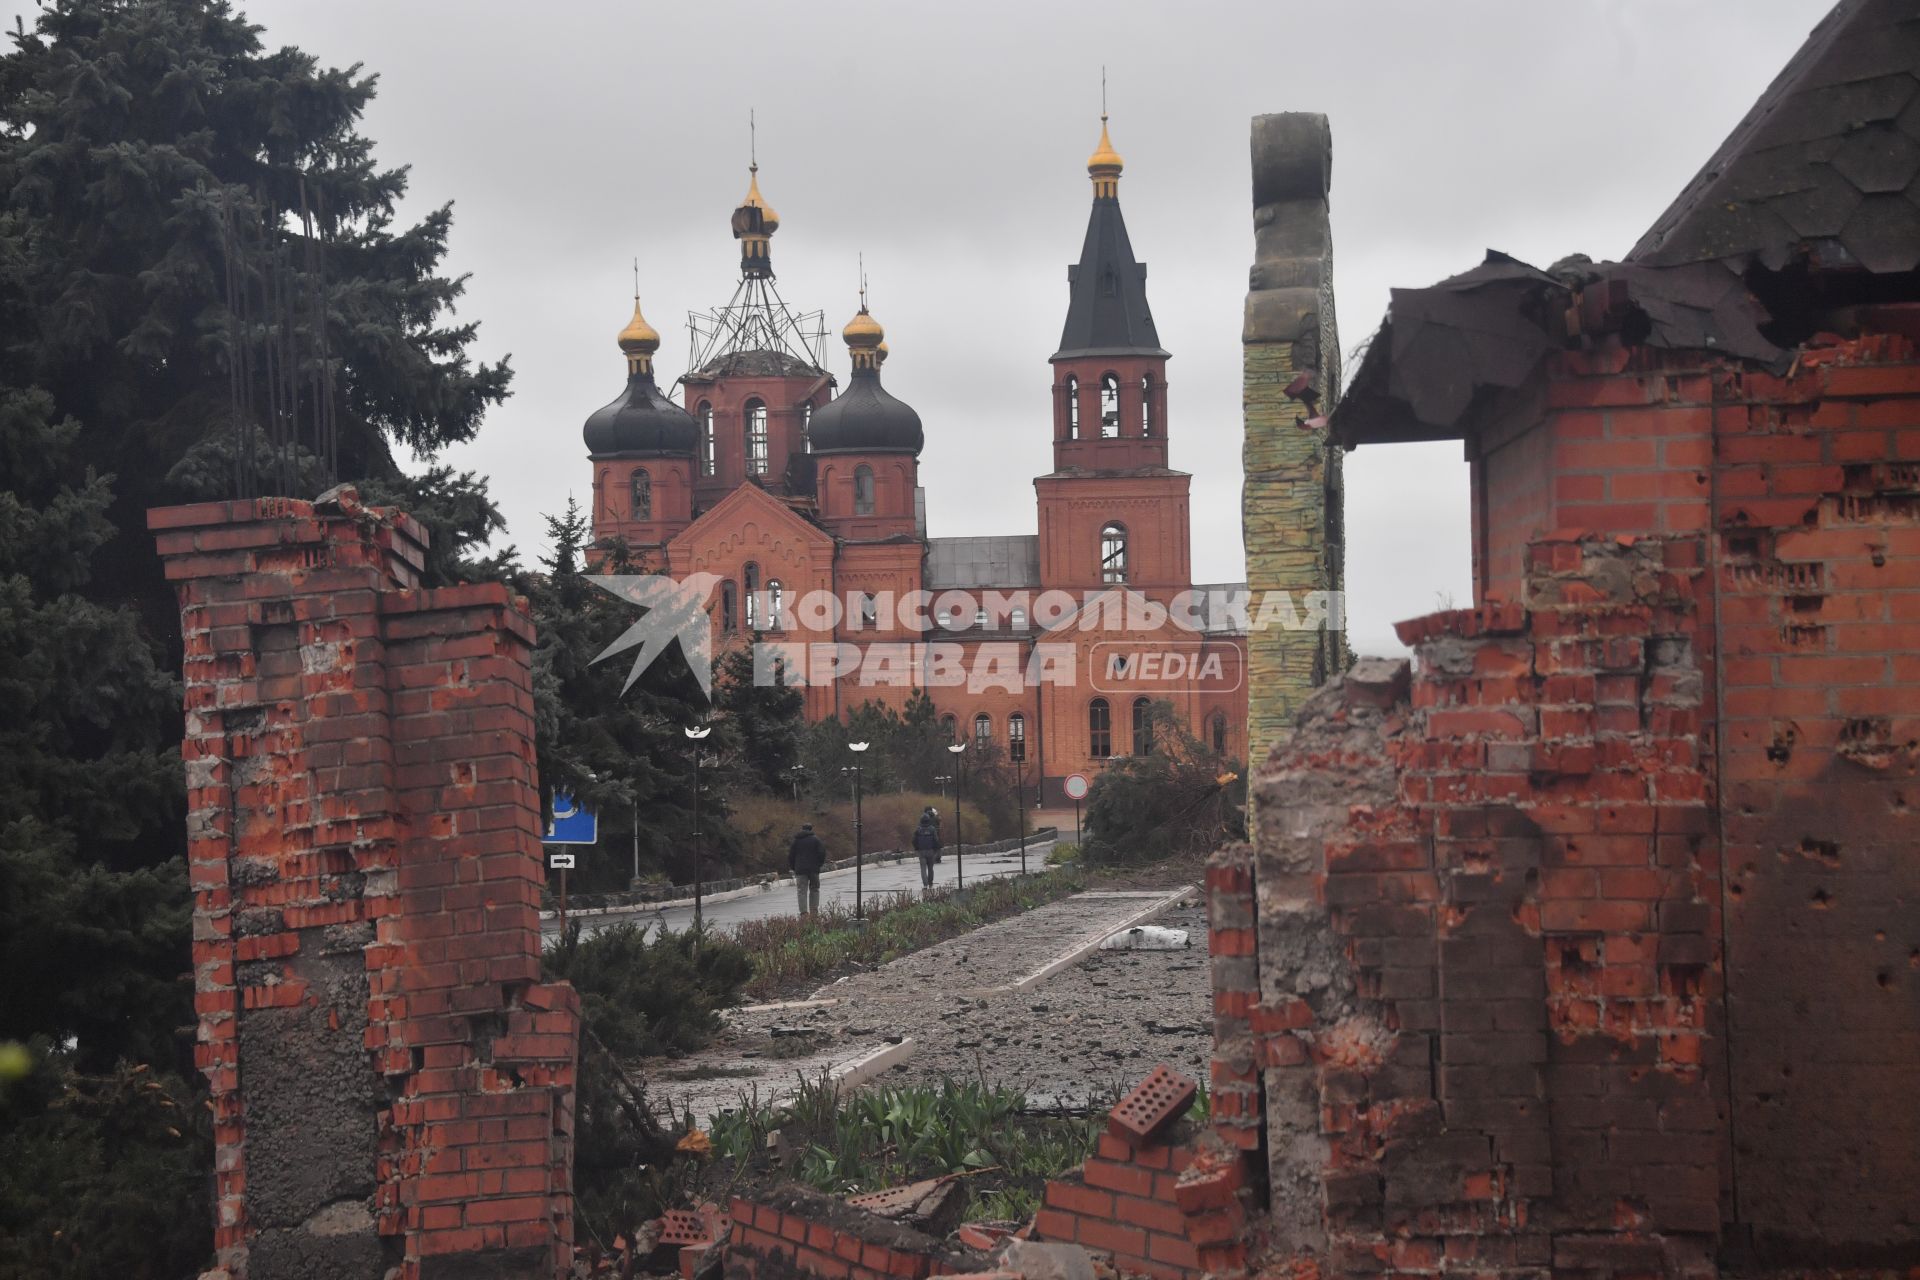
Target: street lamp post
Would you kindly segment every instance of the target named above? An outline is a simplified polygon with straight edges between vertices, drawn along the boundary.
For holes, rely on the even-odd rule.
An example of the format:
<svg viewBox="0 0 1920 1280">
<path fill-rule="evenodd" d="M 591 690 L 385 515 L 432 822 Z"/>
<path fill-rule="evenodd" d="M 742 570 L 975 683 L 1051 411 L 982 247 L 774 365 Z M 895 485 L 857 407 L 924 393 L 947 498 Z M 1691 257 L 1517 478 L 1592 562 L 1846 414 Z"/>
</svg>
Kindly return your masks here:
<svg viewBox="0 0 1920 1280">
<path fill-rule="evenodd" d="M 955 822 L 956 826 L 956 889 L 964 886 L 964 836 L 963 815 L 965 772 L 965 758 L 966 744 L 956 742 L 947 748 L 956 758 Z"/>
<path fill-rule="evenodd" d="M 703 847 L 701 823 L 701 758 L 704 741 L 712 731 L 710 726 L 688 726 L 684 732 L 693 745 L 693 783 L 694 787 L 693 834 L 695 849 L 695 897 L 694 928 L 697 939 L 703 928 Z"/>
<path fill-rule="evenodd" d="M 854 777 L 853 797 L 855 806 L 854 827 L 856 850 L 856 921 L 864 921 L 862 808 L 861 769 L 860 762 L 861 756 L 869 747 L 869 742 L 849 742 L 849 750 L 854 753 L 855 762 L 851 767 Z"/>
<path fill-rule="evenodd" d="M 1024 794 L 1024 754 L 1018 761 L 1016 792 L 1018 807 L 1018 829 L 1020 842 L 1021 875 L 1027 875 L 1025 839 Z"/>
</svg>

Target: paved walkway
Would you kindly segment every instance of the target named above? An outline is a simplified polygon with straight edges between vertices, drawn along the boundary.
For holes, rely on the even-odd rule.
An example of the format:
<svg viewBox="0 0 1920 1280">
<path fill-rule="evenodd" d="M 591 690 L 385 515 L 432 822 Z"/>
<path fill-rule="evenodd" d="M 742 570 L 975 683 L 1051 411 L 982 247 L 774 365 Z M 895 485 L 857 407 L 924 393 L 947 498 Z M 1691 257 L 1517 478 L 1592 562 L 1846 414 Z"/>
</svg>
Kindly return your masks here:
<svg viewBox="0 0 1920 1280">
<path fill-rule="evenodd" d="M 708 899 L 703 906 L 703 919 L 708 928 L 726 931 L 743 921 L 796 915 L 797 896 L 791 879 L 780 879 L 764 889 L 741 890 L 719 900 Z M 691 902 L 647 905 L 579 916 L 584 936 L 610 924 L 633 922 L 664 925 L 677 930 L 691 926 L 693 915 Z M 917 894 L 921 888 L 919 864 L 917 858 L 868 865 L 860 878 L 860 888 L 869 903 L 904 893 Z M 963 862 L 966 883 L 1021 873 L 1022 863 L 1018 849 L 1002 853 L 968 853 Z M 824 874 L 821 879 L 821 907 L 838 904 L 852 911 L 855 898 L 856 871 L 848 869 Z M 962 863 L 949 851 L 935 867 L 936 887 L 953 887 L 962 871 Z M 1037 840 L 1027 846 L 1026 865 L 1029 871 L 1043 870 L 1054 842 Z M 558 917 L 543 920 L 543 931 L 550 937 L 561 932 Z"/>
<path fill-rule="evenodd" d="M 883 1078 L 919 1080 L 983 1072 L 991 1081 L 1026 1089 L 1036 1101 L 1088 1101 L 1135 1082 L 1158 1060 L 1189 1070 L 1205 1062 L 1211 1043 L 1204 914 L 1196 890 L 1089 891 L 988 925 L 821 988 L 812 1001 L 735 1010 L 716 1044 L 687 1058 L 640 1063 L 654 1101 L 703 1119 L 753 1096 L 764 1101 L 791 1091 L 799 1079 L 845 1072 L 894 1042 L 911 1041 L 911 1053 Z M 1156 908 L 1190 932 L 1193 949 L 1168 952 L 1092 952 L 1053 975 L 1022 984 L 1064 954 L 1097 942 Z"/>
</svg>

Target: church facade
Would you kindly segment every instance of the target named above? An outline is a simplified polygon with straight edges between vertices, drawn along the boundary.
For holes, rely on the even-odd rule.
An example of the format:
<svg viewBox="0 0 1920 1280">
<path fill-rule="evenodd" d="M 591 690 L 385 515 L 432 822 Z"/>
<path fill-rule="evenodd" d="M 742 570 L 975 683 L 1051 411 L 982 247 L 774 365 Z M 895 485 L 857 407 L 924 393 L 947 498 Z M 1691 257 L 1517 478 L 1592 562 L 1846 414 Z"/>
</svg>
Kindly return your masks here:
<svg viewBox="0 0 1920 1280">
<path fill-rule="evenodd" d="M 1094 196 L 1081 257 L 1072 268 L 1061 346 L 1051 355 L 1053 469 L 1035 479 L 1038 532 L 997 537 L 929 537 L 918 464 L 926 433 L 918 413 L 884 389 L 885 333 L 864 304 L 842 332 L 852 369 L 844 391 L 824 365 L 824 334 L 788 309 L 775 288 L 770 246 L 780 221 L 758 188 L 756 165 L 731 227 L 741 249 L 741 278 L 730 304 L 695 321 L 696 344 L 676 402 L 660 389 L 652 364 L 660 337 L 636 308 L 618 340 L 629 366 L 626 391 L 588 419 L 583 433 L 593 472 L 593 531 L 600 556 L 622 543 L 640 566 L 706 584 L 715 652 L 752 645 L 761 675 L 803 685 L 809 718 L 841 716 L 869 699 L 898 707 L 924 688 L 959 743 L 996 743 L 1042 805 L 1063 805 L 1066 777 L 1095 774 L 1119 756 L 1152 750 L 1147 707 L 1165 701 L 1193 735 L 1228 758 L 1246 758 L 1246 601 L 1244 584 L 1192 584 L 1188 474 L 1170 467 L 1167 362 L 1147 303 L 1145 266 L 1135 259 L 1117 196 L 1122 166 L 1102 118 L 1100 145 L 1087 162 Z"/>
</svg>

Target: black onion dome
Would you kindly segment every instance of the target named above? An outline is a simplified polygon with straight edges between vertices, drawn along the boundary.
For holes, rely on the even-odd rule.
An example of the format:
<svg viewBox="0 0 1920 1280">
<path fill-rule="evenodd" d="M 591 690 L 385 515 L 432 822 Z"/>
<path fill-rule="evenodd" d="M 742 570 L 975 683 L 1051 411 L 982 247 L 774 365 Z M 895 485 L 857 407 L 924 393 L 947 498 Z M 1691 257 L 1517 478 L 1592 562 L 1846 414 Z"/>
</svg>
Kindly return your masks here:
<svg viewBox="0 0 1920 1280">
<path fill-rule="evenodd" d="M 813 453 L 846 452 L 908 452 L 918 455 L 925 440 L 918 412 L 883 389 L 876 370 L 855 368 L 846 391 L 812 413 L 808 434 Z"/>
<path fill-rule="evenodd" d="M 622 455 L 693 456 L 697 446 L 698 429 L 693 416 L 659 391 L 651 372 L 633 372 L 629 377 L 626 390 L 620 397 L 592 414 L 585 423 L 583 437 L 591 457 Z"/>
</svg>

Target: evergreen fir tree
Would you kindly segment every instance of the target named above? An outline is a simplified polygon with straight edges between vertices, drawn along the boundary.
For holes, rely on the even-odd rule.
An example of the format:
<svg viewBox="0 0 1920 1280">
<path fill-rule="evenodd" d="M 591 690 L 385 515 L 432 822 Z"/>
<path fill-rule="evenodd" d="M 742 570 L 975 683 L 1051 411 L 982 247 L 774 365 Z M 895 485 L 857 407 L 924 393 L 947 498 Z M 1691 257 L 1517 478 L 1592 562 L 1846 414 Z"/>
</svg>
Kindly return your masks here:
<svg viewBox="0 0 1920 1280">
<path fill-rule="evenodd" d="M 734 772 L 742 784 L 766 792 L 783 793 L 792 783 L 800 758 L 800 740 L 804 725 L 804 697 L 799 688 L 786 684 L 781 664 L 775 663 L 774 680 L 756 685 L 753 652 L 739 648 L 728 651 L 716 664 L 714 689 L 717 732 L 723 754 L 736 764 Z"/>
<path fill-rule="evenodd" d="M 182 824 L 178 746 L 160 735 L 167 708 L 177 705 L 178 687 L 160 673 L 129 609 L 92 602 L 84 594 L 96 555 L 116 534 L 106 515 L 113 499 L 109 479 L 76 465 L 78 429 L 71 421 L 53 422 L 49 396 L 0 386 L 0 469 L 12 486 L 0 494 L 0 815 L 0 950 L 8 975 L 8 997 L 0 1003 L 0 1039 L 43 1035 L 77 1042 L 73 1058 L 87 1069 L 105 1069 L 121 1056 L 162 1063 L 174 1060 L 173 1030 L 190 1022 L 184 863 L 152 859 L 144 833 Z"/>
<path fill-rule="evenodd" d="M 618 855 L 630 844 L 637 814 L 643 865 L 661 865 L 670 875 L 691 877 L 692 746 L 683 729 L 709 716 L 705 697 L 677 646 L 671 646 L 626 690 L 630 655 L 594 660 L 637 619 L 633 607 L 588 581 L 583 563 L 591 525 L 572 498 L 563 515 L 546 518 L 550 550 L 540 561 L 544 571 L 525 580 L 538 638 L 533 661 L 539 775 L 549 803 L 553 789 L 564 789 L 600 816 L 600 849 L 583 862 L 582 888 L 624 888 L 629 860 Z M 709 828 L 721 826 L 724 817 L 718 792 L 709 789 L 703 815 Z M 601 567 L 606 573 L 637 571 L 614 559 Z"/>
</svg>

